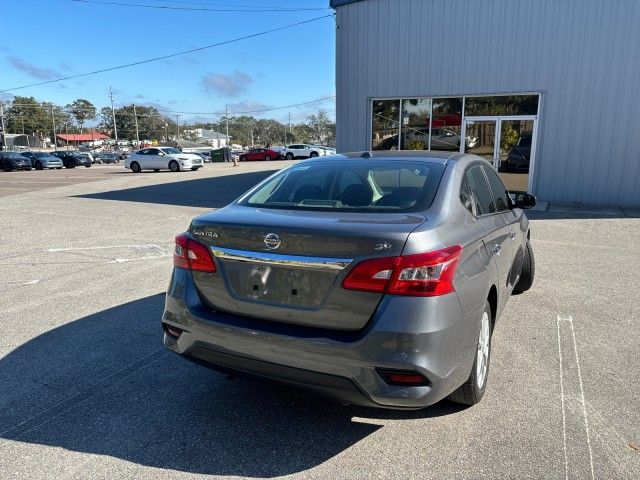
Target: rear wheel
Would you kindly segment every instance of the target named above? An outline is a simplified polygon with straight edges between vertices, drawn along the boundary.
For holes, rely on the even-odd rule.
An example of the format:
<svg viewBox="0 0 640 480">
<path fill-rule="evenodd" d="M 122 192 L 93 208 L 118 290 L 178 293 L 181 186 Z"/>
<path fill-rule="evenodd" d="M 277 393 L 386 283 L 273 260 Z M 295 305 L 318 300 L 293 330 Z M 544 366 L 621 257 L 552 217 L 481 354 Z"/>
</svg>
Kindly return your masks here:
<svg viewBox="0 0 640 480">
<path fill-rule="evenodd" d="M 130 167 L 133 173 L 140 173 L 141 171 L 141 167 L 139 163 L 134 161 L 130 165 Z"/>
<path fill-rule="evenodd" d="M 521 293 L 530 289 L 533 283 L 535 274 L 535 261 L 532 247 L 529 241 L 527 241 L 524 256 L 523 265 L 519 281 L 514 287 L 513 292 L 516 293 Z"/>
<path fill-rule="evenodd" d="M 174 160 L 172 160 L 169 164 L 169 169 L 173 172 L 178 172 L 180 169 L 178 163 Z"/>
<path fill-rule="evenodd" d="M 314 151 L 313 150 L 310 154 L 310 157 L 313 158 L 318 157 L 318 153 Z"/>
<path fill-rule="evenodd" d="M 470 376 L 465 383 L 449 396 L 449 399 L 457 403 L 468 405 L 474 405 L 480 402 L 485 392 L 489 371 L 491 347 L 492 320 L 491 308 L 487 300 L 481 319 L 481 322 L 474 362 Z"/>
<path fill-rule="evenodd" d="M 286 159 L 288 160 L 292 160 L 294 159 L 294 155 L 290 152 L 286 154 Z"/>
<path fill-rule="evenodd" d="M 43 167 L 41 162 L 37 161 L 35 164 L 35 169 L 38 170 L 43 170 Z"/>
<path fill-rule="evenodd" d="M 243 155 L 239 157 L 239 161 L 243 162 L 247 160 L 246 158 L 247 157 Z"/>
<path fill-rule="evenodd" d="M 265 161 L 271 161 L 271 156 L 267 155 L 265 157 Z"/>
</svg>

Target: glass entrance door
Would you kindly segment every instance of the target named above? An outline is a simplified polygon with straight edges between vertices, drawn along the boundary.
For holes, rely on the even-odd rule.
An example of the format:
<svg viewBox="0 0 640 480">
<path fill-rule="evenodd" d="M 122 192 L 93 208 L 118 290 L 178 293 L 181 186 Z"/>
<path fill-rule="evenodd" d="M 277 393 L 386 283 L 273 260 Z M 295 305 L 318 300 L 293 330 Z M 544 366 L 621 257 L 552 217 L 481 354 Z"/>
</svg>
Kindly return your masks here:
<svg viewBox="0 0 640 480">
<path fill-rule="evenodd" d="M 498 127 L 498 120 L 465 120 L 465 143 L 464 152 L 474 154 L 484 158 L 493 165 L 495 166 L 495 159 L 496 155 L 495 148 L 495 143 Z"/>
<path fill-rule="evenodd" d="M 509 191 L 527 192 L 529 188 L 529 175 L 533 157 L 532 149 L 535 142 L 535 131 L 536 117 L 520 117 L 468 118 L 464 120 L 464 129 L 465 143 L 462 151 L 480 156 L 492 164 L 499 174 Z"/>
<path fill-rule="evenodd" d="M 496 168 L 509 191 L 520 191 L 524 192 L 528 191 L 529 174 L 534 127 L 534 120 L 530 119 L 524 120 L 500 119 L 499 137 L 500 137 Z"/>
</svg>

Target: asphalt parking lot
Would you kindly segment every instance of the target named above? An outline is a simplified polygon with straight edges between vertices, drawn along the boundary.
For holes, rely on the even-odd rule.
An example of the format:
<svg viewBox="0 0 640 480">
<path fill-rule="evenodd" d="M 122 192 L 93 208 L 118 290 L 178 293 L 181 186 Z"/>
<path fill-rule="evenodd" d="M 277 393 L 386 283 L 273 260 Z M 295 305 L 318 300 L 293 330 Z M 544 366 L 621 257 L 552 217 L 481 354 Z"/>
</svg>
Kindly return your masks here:
<svg viewBox="0 0 640 480">
<path fill-rule="evenodd" d="M 184 361 L 163 348 L 160 324 L 164 292 L 169 280 L 174 235 L 186 229 L 192 216 L 224 205 L 271 172 L 291 162 L 242 163 L 239 167 L 214 163 L 197 172 L 129 174 L 120 166 L 107 165 L 85 169 L 0 174 L 0 299 L 0 478 L 199 478 L 203 476 L 322 478 L 427 478 L 636 479 L 640 471 L 639 307 L 640 219 L 577 213 L 533 213 L 533 243 L 538 273 L 532 290 L 511 299 L 494 332 L 492 364 L 487 393 L 480 404 L 467 410 L 446 401 L 421 411 L 401 412 L 345 406 L 280 387 L 232 379 Z"/>
</svg>

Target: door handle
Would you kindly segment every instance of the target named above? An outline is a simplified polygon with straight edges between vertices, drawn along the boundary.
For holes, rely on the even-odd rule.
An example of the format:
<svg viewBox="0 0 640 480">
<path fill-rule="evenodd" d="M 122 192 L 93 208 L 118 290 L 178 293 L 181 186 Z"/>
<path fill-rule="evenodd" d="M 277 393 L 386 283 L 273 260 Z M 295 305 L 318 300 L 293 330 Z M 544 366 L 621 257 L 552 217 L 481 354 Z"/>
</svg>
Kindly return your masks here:
<svg viewBox="0 0 640 480">
<path fill-rule="evenodd" d="M 516 235 L 516 233 L 512 230 L 510 230 L 508 235 L 511 240 L 515 239 Z"/>
<path fill-rule="evenodd" d="M 491 249 L 492 253 L 493 253 L 498 256 L 499 256 L 501 252 L 502 246 L 498 244 L 494 244 L 492 248 Z"/>
</svg>

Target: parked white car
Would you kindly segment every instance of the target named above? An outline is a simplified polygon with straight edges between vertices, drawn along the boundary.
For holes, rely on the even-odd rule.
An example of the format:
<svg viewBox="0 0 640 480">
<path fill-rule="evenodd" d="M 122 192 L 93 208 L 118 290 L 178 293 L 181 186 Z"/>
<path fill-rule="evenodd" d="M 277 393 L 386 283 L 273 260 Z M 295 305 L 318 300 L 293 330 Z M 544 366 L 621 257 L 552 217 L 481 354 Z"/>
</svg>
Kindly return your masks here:
<svg viewBox="0 0 640 480">
<path fill-rule="evenodd" d="M 336 154 L 336 150 L 330 147 L 323 146 L 318 144 L 317 148 L 320 149 L 320 155 L 323 156 L 335 155 Z"/>
<path fill-rule="evenodd" d="M 203 160 L 200 156 L 188 153 L 184 153 L 177 149 L 170 147 L 152 147 L 136 151 L 128 156 L 125 161 L 125 168 L 131 169 L 134 173 L 138 173 L 143 170 L 152 170 L 156 171 L 168 169 L 173 172 L 188 170 L 197 170 L 204 165 Z"/>
<path fill-rule="evenodd" d="M 290 145 L 285 148 L 282 154 L 287 160 L 291 160 L 295 158 L 303 158 L 318 157 L 324 154 L 322 150 L 318 147 L 313 145 L 303 144 L 293 144 L 295 145 Z"/>
</svg>

